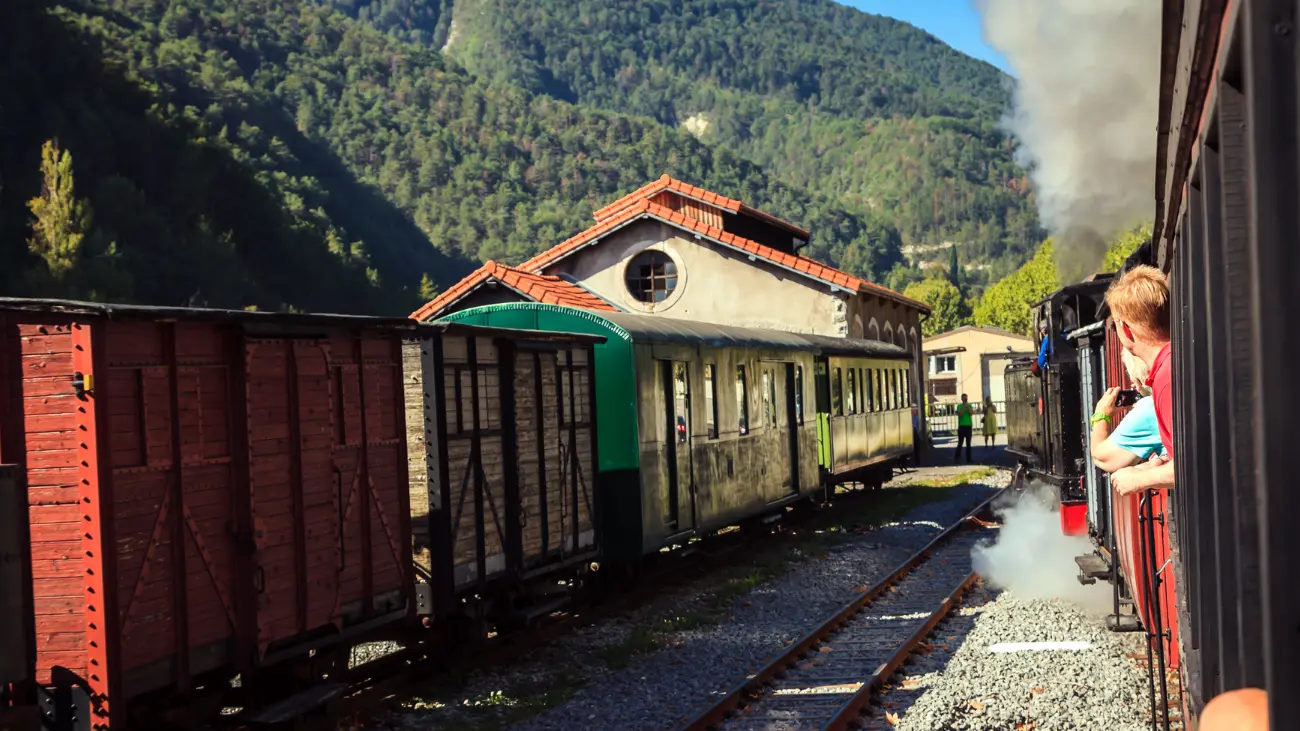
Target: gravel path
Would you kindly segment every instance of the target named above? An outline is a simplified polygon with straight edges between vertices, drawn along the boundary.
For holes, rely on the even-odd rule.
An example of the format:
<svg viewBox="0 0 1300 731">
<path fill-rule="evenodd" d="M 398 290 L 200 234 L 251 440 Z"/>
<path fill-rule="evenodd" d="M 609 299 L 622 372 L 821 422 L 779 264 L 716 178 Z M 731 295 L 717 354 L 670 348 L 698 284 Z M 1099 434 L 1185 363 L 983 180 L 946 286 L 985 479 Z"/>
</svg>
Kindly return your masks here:
<svg viewBox="0 0 1300 731">
<path fill-rule="evenodd" d="M 1102 729 L 1109 731 L 1139 731 L 1150 728 L 1146 678 L 1129 654 L 1142 652 L 1141 634 L 1116 634 L 1105 631 L 1102 619 L 1058 600 L 1023 599 L 1011 591 L 997 592 L 982 587 L 968 595 L 959 614 L 944 622 L 928 641 L 929 649 L 909 662 L 884 694 L 866 730 L 924 731 Z M 1012 643 L 1048 643 L 1080 643 L 1072 649 L 1045 649 L 997 652 Z"/>
<path fill-rule="evenodd" d="M 597 730 L 656 731 L 678 725 L 710 702 L 711 697 L 734 686 L 744 675 L 756 670 L 871 583 L 875 583 L 935 535 L 1007 481 L 1003 473 L 962 486 L 944 489 L 944 499 L 915 508 L 901 521 L 856 535 L 840 545 L 815 549 L 825 556 L 795 563 L 783 574 L 727 601 L 722 622 L 696 621 L 701 609 L 716 603 L 717 577 L 707 578 L 631 616 L 605 620 L 594 626 L 565 635 L 521 665 L 472 678 L 457 694 L 412 703 L 410 709 L 387 720 L 389 729 L 511 729 L 515 731 L 590 729 Z M 652 637 L 655 651 L 640 655 L 632 650 Z"/>
</svg>

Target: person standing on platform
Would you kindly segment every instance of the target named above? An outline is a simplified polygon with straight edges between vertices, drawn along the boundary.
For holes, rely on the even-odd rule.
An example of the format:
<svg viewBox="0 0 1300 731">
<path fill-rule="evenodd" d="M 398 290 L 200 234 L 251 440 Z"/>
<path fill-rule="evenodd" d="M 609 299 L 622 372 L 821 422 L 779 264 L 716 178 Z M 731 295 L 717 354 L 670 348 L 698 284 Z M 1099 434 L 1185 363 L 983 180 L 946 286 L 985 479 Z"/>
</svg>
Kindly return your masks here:
<svg viewBox="0 0 1300 731">
<path fill-rule="evenodd" d="M 973 412 L 972 408 L 968 401 L 967 394 L 962 394 L 961 401 L 956 410 L 958 421 L 958 440 L 954 463 L 960 461 L 963 439 L 966 446 L 966 460 L 969 464 L 972 460 Z"/>
<path fill-rule="evenodd" d="M 998 429 L 997 414 L 996 408 L 991 398 L 987 398 L 984 405 L 983 422 L 983 434 L 986 448 L 992 447 L 995 441 Z"/>
</svg>

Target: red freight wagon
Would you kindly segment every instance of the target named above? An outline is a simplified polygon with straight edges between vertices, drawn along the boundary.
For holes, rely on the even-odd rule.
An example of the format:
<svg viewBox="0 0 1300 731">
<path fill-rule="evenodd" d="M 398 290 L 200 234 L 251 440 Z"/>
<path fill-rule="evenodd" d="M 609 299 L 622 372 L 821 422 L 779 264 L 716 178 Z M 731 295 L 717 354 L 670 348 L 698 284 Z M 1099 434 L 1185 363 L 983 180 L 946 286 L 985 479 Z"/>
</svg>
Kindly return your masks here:
<svg viewBox="0 0 1300 731">
<path fill-rule="evenodd" d="M 95 728 L 142 728 L 134 712 L 171 695 L 183 710 L 195 707 L 196 687 L 228 688 L 231 676 L 242 673 L 242 687 L 279 687 L 275 670 L 326 646 L 347 647 L 349 638 L 403 618 L 413 609 L 407 559 L 410 535 L 401 359 L 403 337 L 416 328 L 409 320 L 97 305 L 86 303 L 0 299 L 0 463 L 15 463 L 25 477 L 31 545 L 36 684 L 69 687 L 88 693 Z"/>
</svg>

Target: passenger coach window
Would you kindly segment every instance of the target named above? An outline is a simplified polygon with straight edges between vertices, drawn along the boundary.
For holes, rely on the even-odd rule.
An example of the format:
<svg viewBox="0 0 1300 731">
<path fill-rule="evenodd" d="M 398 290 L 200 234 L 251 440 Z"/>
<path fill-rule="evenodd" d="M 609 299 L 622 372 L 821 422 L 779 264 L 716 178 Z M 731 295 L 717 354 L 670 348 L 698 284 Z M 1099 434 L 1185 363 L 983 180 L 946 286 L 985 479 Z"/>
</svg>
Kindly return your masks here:
<svg viewBox="0 0 1300 731">
<path fill-rule="evenodd" d="M 706 364 L 704 368 L 704 383 L 707 435 L 708 439 L 717 439 L 718 435 L 717 424 L 717 404 L 715 396 L 715 367 L 711 364 Z"/>
<path fill-rule="evenodd" d="M 850 368 L 848 371 L 848 388 L 846 398 L 846 409 L 848 414 L 852 415 L 857 413 L 857 396 L 858 390 L 856 374 L 856 369 Z"/>
<path fill-rule="evenodd" d="M 768 368 L 762 368 L 761 396 L 763 413 L 762 412 L 763 425 L 771 427 L 775 425 L 775 413 L 774 402 L 775 404 L 774 387 L 771 370 Z"/>
<path fill-rule="evenodd" d="M 739 434 L 743 436 L 749 433 L 748 416 L 747 385 L 745 367 L 744 365 L 738 365 L 736 369 L 736 383 L 735 387 L 738 409 L 738 418 Z"/>
<path fill-rule="evenodd" d="M 804 420 L 803 401 L 803 375 L 802 366 L 795 366 L 795 398 L 796 420 L 796 424 L 802 424 Z"/>
<path fill-rule="evenodd" d="M 891 406 L 892 409 L 898 409 L 900 406 L 898 387 L 898 371 L 895 369 L 891 369 L 890 374 Z"/>
<path fill-rule="evenodd" d="M 833 376 L 831 380 L 831 386 L 832 414 L 838 416 L 843 414 L 842 391 L 842 369 L 836 368 L 833 372 Z"/>
<path fill-rule="evenodd" d="M 873 384 L 876 396 L 877 410 L 882 411 L 887 410 L 887 406 L 884 399 L 884 392 L 882 388 L 881 379 L 882 370 L 878 369 L 874 369 Z"/>
</svg>

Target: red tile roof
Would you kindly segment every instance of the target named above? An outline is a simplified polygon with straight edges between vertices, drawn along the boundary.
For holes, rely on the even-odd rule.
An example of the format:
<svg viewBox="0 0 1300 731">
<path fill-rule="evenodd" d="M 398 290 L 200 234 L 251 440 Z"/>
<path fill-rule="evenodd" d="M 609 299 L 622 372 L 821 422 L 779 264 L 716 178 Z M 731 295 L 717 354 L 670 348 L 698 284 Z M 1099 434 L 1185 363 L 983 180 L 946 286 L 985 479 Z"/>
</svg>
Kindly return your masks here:
<svg viewBox="0 0 1300 731">
<path fill-rule="evenodd" d="M 642 200 L 647 200 L 659 193 L 668 190 L 722 209 L 733 214 L 742 213 L 787 230 L 804 239 L 812 238 L 810 232 L 801 227 L 737 201 L 675 179 L 665 174 L 656 180 L 596 211 L 593 215 L 598 223 L 620 213 L 625 209 Z"/>
<path fill-rule="evenodd" d="M 807 276 L 856 292 L 867 292 L 930 312 L 929 306 L 883 287 L 801 256 L 788 254 L 721 230 L 645 199 L 629 202 L 614 215 L 606 216 L 595 226 L 534 257 L 521 265 L 520 269 L 538 271 L 597 241 L 613 231 L 639 218 L 652 217 L 714 241 L 724 246 L 751 254 Z"/>
<path fill-rule="evenodd" d="M 616 311 L 615 307 L 589 291 L 560 277 L 540 274 L 488 261 L 481 267 L 413 313 L 410 318 L 420 321 L 429 319 L 470 293 L 490 279 L 494 279 L 529 298 L 539 302 L 592 310 Z"/>
</svg>

